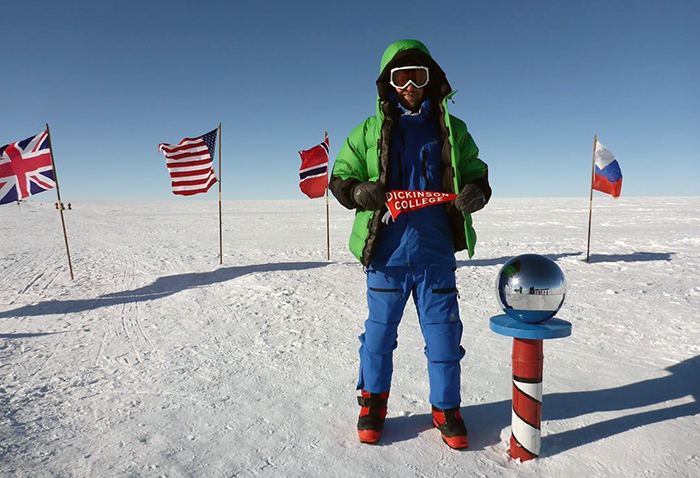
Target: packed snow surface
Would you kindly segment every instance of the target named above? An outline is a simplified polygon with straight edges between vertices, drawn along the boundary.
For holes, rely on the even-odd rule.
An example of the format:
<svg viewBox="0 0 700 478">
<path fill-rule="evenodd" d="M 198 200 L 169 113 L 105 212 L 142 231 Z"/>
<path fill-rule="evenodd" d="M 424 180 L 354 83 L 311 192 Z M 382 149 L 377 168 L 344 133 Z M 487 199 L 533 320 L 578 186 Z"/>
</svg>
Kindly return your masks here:
<svg viewBox="0 0 700 478">
<path fill-rule="evenodd" d="M 363 269 L 346 249 L 353 214 L 334 203 L 331 208 L 331 261 L 326 260 L 325 201 L 224 202 L 223 265 L 219 265 L 218 204 L 186 199 L 160 203 L 77 203 L 65 216 L 76 279 L 71 282 L 58 212 L 49 193 L 30 202 L 0 206 L 0 241 L 0 476 L 5 477 L 403 477 L 698 477 L 700 458 L 700 198 L 595 198 L 590 263 L 585 262 L 589 199 L 496 199 L 473 217 L 480 240 L 473 260 L 460 251 L 457 273 L 466 355 L 462 363 L 462 411 L 469 429 L 470 449 L 461 452 L 448 449 L 431 423 L 426 365 L 416 313 L 410 300 L 402 321 L 385 433 L 377 446 L 359 444 L 356 434 L 358 341 L 367 313 Z M 508 457 L 511 413 L 511 340 L 491 332 L 488 318 L 499 313 L 493 284 L 500 268 L 511 256 L 537 252 L 556 261 L 568 279 L 568 295 L 558 317 L 573 322 L 572 337 L 546 341 L 541 458 L 521 464 Z"/>
</svg>

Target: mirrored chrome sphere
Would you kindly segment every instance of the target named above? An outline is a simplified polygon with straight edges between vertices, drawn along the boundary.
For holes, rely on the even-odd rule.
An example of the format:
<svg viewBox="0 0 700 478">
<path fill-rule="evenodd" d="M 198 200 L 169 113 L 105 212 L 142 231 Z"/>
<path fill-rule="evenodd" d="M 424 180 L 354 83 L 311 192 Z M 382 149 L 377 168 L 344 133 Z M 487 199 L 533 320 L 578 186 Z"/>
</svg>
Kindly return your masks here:
<svg viewBox="0 0 700 478">
<path fill-rule="evenodd" d="M 517 320 L 528 323 L 535 323 L 544 321 L 553 317 L 563 304 L 566 292 L 566 280 L 562 271 L 555 262 L 543 256 L 535 254 L 525 254 L 510 259 L 501 269 L 496 280 L 496 290 L 499 304 L 507 315 Z"/>
</svg>

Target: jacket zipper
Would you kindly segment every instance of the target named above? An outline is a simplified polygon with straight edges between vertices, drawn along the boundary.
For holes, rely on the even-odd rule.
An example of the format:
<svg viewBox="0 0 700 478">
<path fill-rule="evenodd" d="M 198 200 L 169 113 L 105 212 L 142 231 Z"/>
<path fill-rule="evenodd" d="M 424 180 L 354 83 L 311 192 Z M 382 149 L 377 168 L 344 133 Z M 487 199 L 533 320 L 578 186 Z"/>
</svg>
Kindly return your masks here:
<svg viewBox="0 0 700 478">
<path fill-rule="evenodd" d="M 442 104 L 442 113 L 445 119 L 446 135 L 447 133 L 445 140 L 450 144 L 450 150 L 452 150 L 454 146 L 451 135 L 452 134 L 451 129 L 447 124 L 449 117 L 448 100 L 452 100 L 452 98 L 458 91 L 454 90 L 444 98 Z M 446 192 L 459 193 L 459 187 L 455 183 L 456 174 L 455 170 L 456 166 L 450 157 L 449 183 L 451 187 L 451 191 L 444 191 Z"/>
<path fill-rule="evenodd" d="M 403 167 L 402 156 L 401 152 L 398 153 L 399 163 L 400 189 L 400 190 L 404 190 L 403 183 L 404 185 L 404 176 L 405 178 L 405 183 L 408 184 L 409 182 L 407 171 L 407 167 Z M 403 129 L 399 125 L 400 136 L 401 142 L 403 147 L 405 147 L 405 134 Z"/>
<path fill-rule="evenodd" d="M 422 162 L 423 172 L 425 180 L 425 186 L 423 190 L 428 191 L 429 186 L 429 182 L 427 164 L 427 152 L 424 148 L 422 151 Z"/>
</svg>

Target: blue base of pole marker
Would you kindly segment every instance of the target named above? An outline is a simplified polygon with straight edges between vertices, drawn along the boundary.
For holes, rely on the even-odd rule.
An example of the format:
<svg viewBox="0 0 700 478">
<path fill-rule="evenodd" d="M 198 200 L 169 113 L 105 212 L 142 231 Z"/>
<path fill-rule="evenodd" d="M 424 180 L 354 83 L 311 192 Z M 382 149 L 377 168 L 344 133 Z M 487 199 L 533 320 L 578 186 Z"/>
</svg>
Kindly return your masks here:
<svg viewBox="0 0 700 478">
<path fill-rule="evenodd" d="M 490 329 L 495 332 L 501 335 L 522 339 L 529 339 L 533 340 L 561 338 L 571 335 L 572 326 L 570 322 L 556 318 L 552 318 L 539 323 L 526 323 L 515 319 L 507 315 L 499 315 L 490 318 Z"/>
</svg>

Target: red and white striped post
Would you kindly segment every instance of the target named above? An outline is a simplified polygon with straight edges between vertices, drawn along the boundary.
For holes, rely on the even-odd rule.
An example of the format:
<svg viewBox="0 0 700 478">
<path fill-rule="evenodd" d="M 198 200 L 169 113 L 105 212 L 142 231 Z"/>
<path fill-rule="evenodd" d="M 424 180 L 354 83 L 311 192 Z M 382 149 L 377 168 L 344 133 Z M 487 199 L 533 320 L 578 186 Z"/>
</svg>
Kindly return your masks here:
<svg viewBox="0 0 700 478">
<path fill-rule="evenodd" d="M 524 461 L 538 457 L 540 452 L 541 434 L 542 387 L 543 365 L 543 341 L 514 338 L 513 342 L 512 365 L 513 376 L 512 389 L 512 422 L 510 444 L 510 457 Z"/>
<path fill-rule="evenodd" d="M 571 323 L 554 317 L 538 324 L 523 323 L 504 315 L 491 317 L 490 326 L 493 331 L 502 335 L 513 337 L 512 366 L 512 415 L 510 445 L 510 456 L 521 461 L 526 461 L 536 458 L 540 455 L 541 436 L 543 361 L 543 340 L 565 337 L 571 335 Z"/>
<path fill-rule="evenodd" d="M 566 291 L 566 281 L 562 271 L 551 259 L 534 254 L 524 254 L 510 259 L 500 270 L 496 284 L 497 298 L 505 314 L 491 317 L 489 324 L 492 331 L 513 338 L 512 367 L 512 420 L 510 444 L 510 457 L 524 462 L 538 457 L 540 453 L 541 436 L 543 358 L 543 340 L 566 337 L 571 334 L 571 323 L 554 317 L 563 303 Z"/>
</svg>

